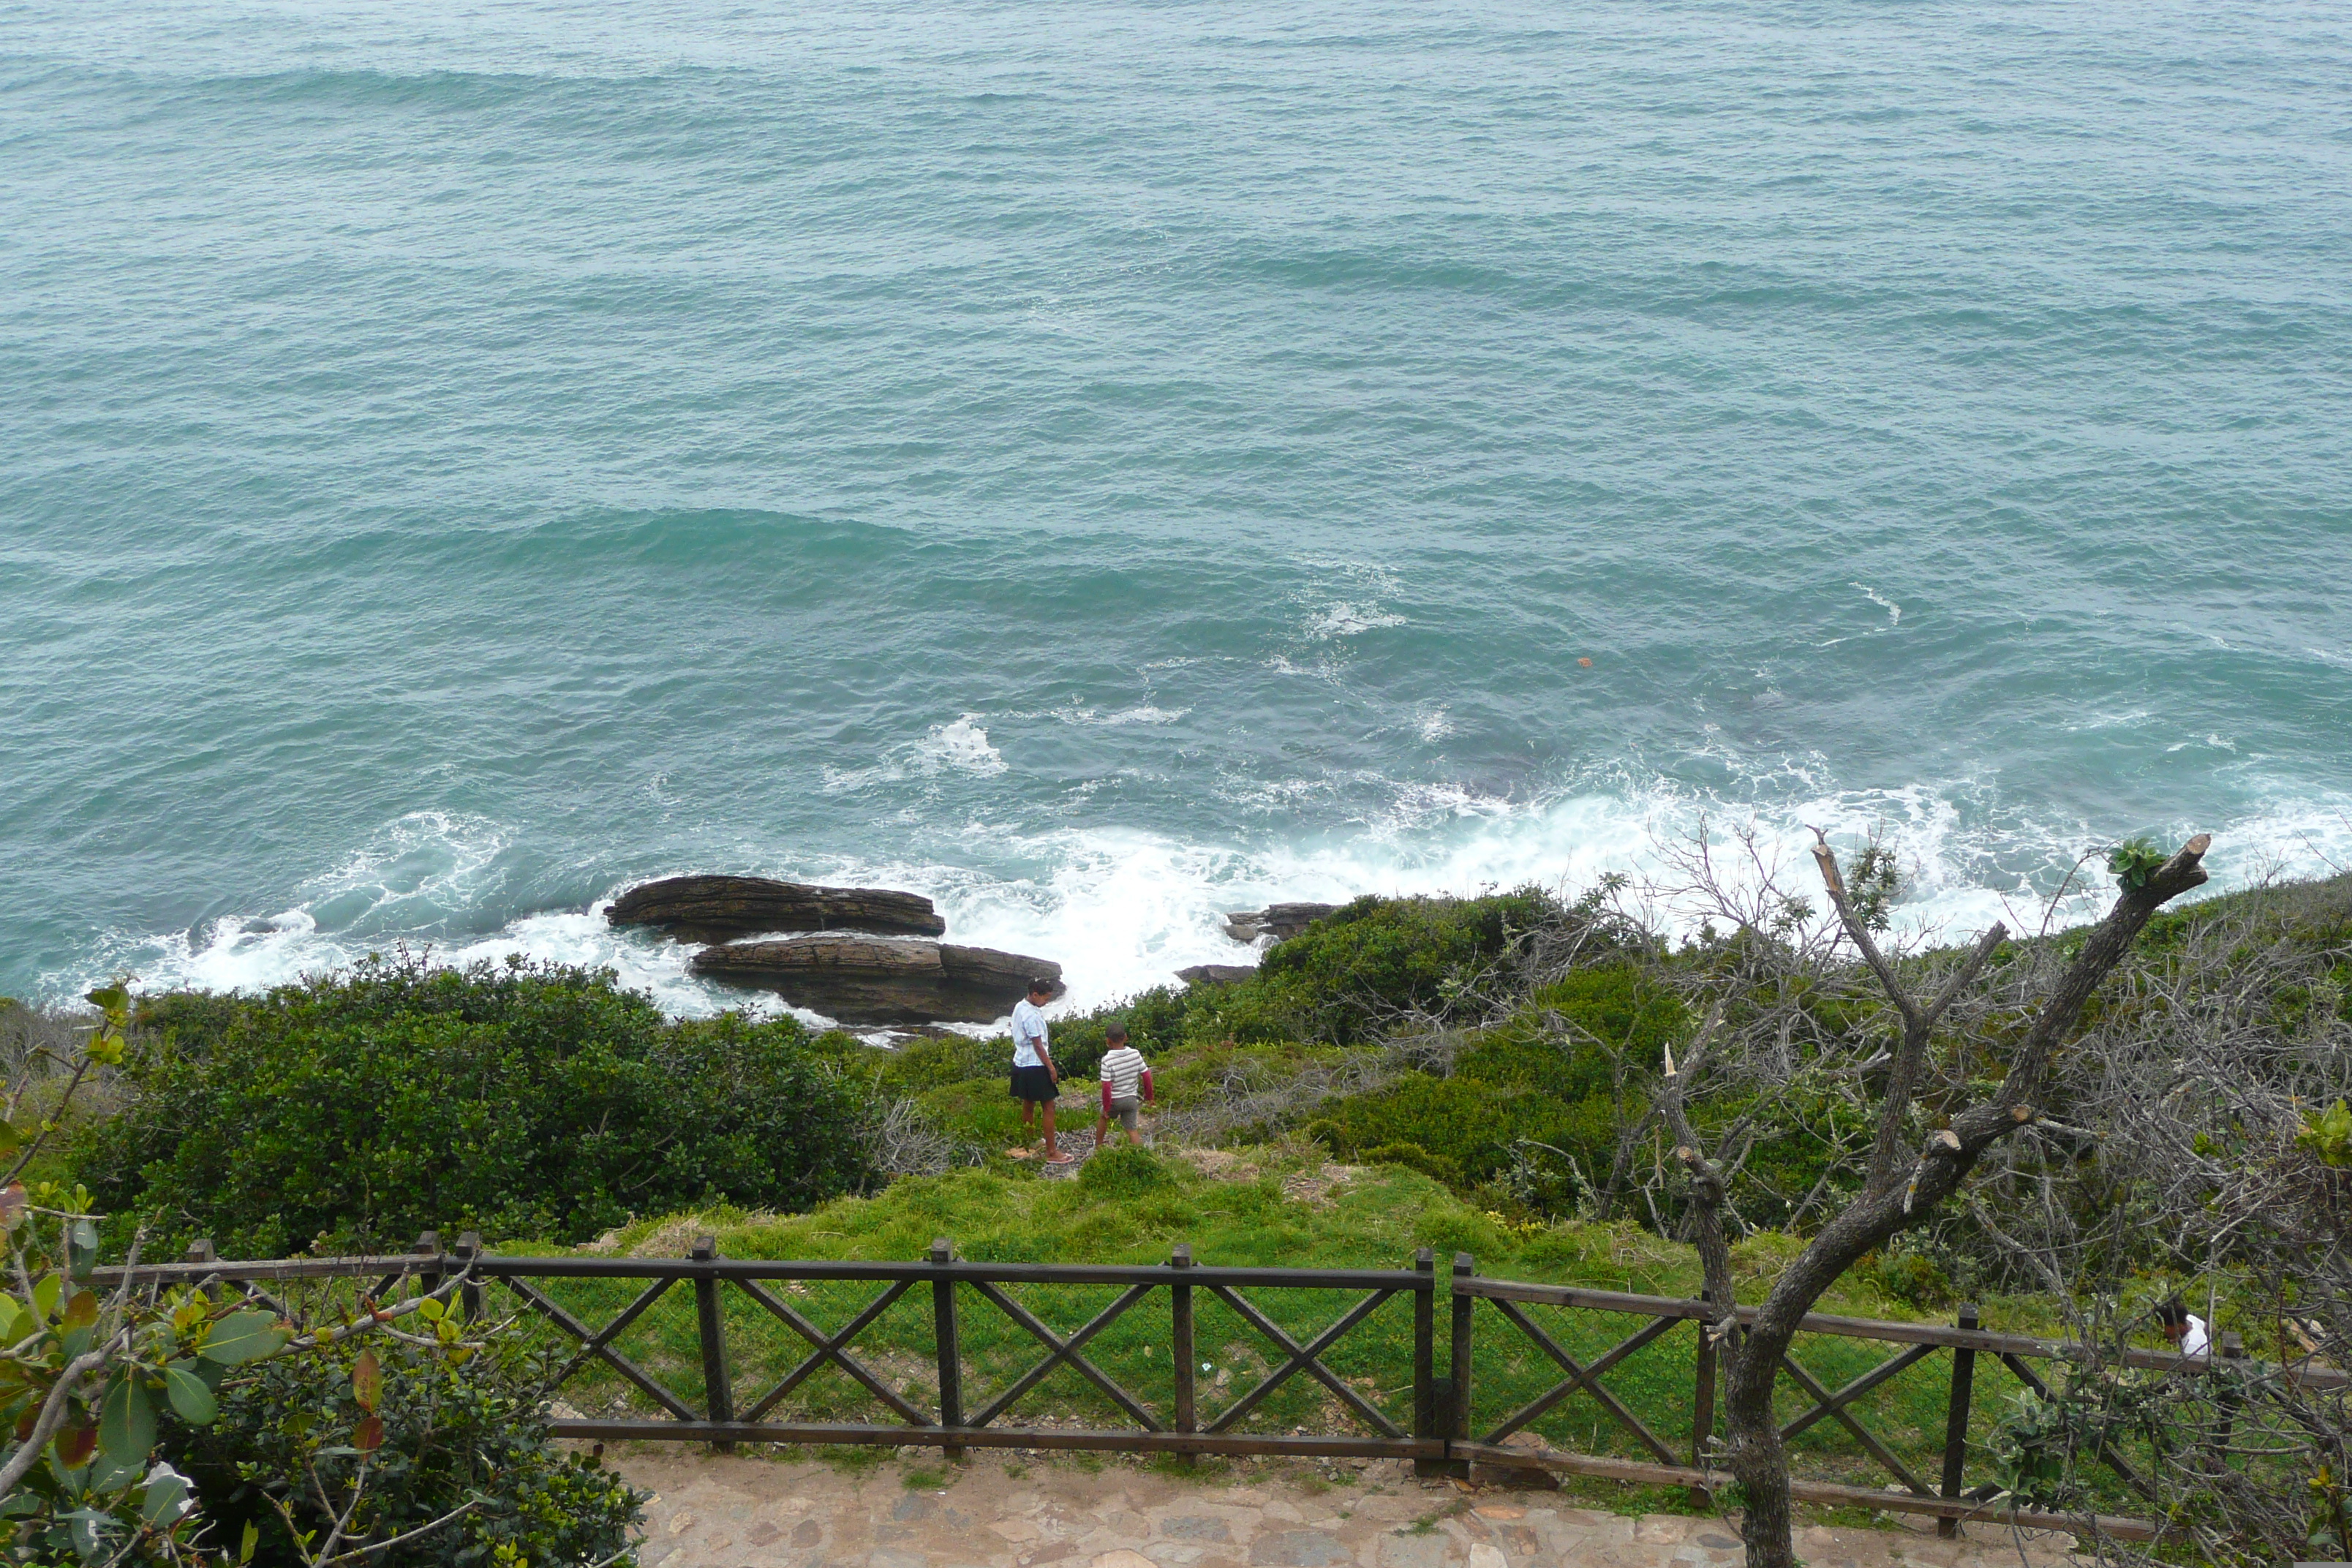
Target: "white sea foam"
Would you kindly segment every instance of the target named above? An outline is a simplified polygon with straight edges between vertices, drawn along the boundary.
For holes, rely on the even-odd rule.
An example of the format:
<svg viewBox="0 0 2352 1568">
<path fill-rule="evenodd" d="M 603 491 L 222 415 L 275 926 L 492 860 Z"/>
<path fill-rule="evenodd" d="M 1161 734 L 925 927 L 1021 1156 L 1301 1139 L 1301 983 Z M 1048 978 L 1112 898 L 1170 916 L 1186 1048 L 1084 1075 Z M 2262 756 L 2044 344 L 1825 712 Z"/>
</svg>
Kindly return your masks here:
<svg viewBox="0 0 2352 1568">
<path fill-rule="evenodd" d="M 977 721 L 979 715 L 968 713 L 950 722 L 932 726 L 925 739 L 914 748 L 919 765 L 930 772 L 943 767 L 982 777 L 1004 773 L 1007 765 L 1000 752 L 989 742 L 986 731 Z"/>
<path fill-rule="evenodd" d="M 2054 913 L 2059 923 L 2089 917 L 2113 891 L 2100 854 L 2109 841 L 2086 824 L 2004 816 L 1992 785 L 1967 778 L 1888 790 L 1807 788 L 1824 770 L 1801 757 L 1757 772 L 1773 803 L 1751 805 L 1674 787 L 1596 778 L 1546 798 L 1513 801 L 1457 785 L 1391 783 L 1383 806 L 1323 833 L 1200 842 L 1148 831 L 1097 826 L 968 834 L 963 862 L 883 856 L 744 866 L 740 869 L 919 890 L 937 900 L 955 941 L 1048 957 L 1063 964 L 1071 991 L 1061 1010 L 1082 1009 L 1164 984 L 1187 964 L 1249 961 L 1222 928 L 1222 914 L 1289 898 L 1341 901 L 1361 893 L 1464 893 L 1536 883 L 1572 896 L 1612 871 L 1665 883 L 1702 830 L 1717 869 L 1734 887 L 1754 888 L 1766 877 L 1819 904 L 1808 852 L 1815 825 L 1843 849 L 1874 837 L 1895 850 L 1907 880 L 1898 923 L 1905 931 L 1958 941 L 2000 919 L 2018 931 L 2041 928 L 2046 894 L 2069 880 L 2077 895 Z M 306 883 L 304 902 L 265 918 L 221 921 L 197 931 L 111 937 L 72 971 L 42 977 L 42 994 L 61 1000 L 111 974 L 134 972 L 143 988 L 258 989 L 349 964 L 404 940 L 448 963 L 522 956 L 610 968 L 671 1012 L 690 1016 L 733 1007 L 776 1011 L 773 1000 L 705 984 L 686 970 L 693 947 L 607 926 L 601 904 L 530 913 L 488 933 L 468 926 L 466 895 L 499 887 L 494 849 L 510 836 L 478 820 L 418 816 L 392 825 L 335 869 Z M 2352 795 L 2267 803 L 2228 823 L 2152 825 L 2165 837 L 2210 828 L 2216 890 L 2278 875 L 2322 875 L 2352 867 Z M 1650 913 L 1687 930 L 1699 911 L 1662 904 Z"/>
<path fill-rule="evenodd" d="M 1172 723 L 1187 716 L 1192 710 L 1189 707 L 1172 710 L 1163 709 L 1149 703 L 1105 712 L 1080 704 L 1055 710 L 1055 716 L 1067 722 L 1093 727 L 1113 728 L 1137 724 L 1156 725 Z"/>
<path fill-rule="evenodd" d="M 1309 615 L 1307 624 L 1307 633 L 1313 640 L 1323 641 L 1355 636 L 1366 631 L 1407 624 L 1404 616 L 1382 610 L 1377 604 L 1360 605 L 1349 601 L 1339 601 Z"/>
<path fill-rule="evenodd" d="M 1900 626 L 1901 605 L 1885 597 L 1869 586 L 1858 582 L 1852 582 L 1849 585 L 1860 591 L 1873 603 L 1888 611 L 1889 626 Z"/>
<path fill-rule="evenodd" d="M 967 712 L 952 721 L 932 725 L 921 738 L 897 745 L 871 764 L 858 767 L 824 766 L 822 774 L 824 790 L 830 795 L 849 794 L 905 780 L 909 776 L 933 776 L 955 771 L 977 777 L 993 777 L 1008 769 L 1002 753 L 991 743 L 978 714 Z"/>
</svg>

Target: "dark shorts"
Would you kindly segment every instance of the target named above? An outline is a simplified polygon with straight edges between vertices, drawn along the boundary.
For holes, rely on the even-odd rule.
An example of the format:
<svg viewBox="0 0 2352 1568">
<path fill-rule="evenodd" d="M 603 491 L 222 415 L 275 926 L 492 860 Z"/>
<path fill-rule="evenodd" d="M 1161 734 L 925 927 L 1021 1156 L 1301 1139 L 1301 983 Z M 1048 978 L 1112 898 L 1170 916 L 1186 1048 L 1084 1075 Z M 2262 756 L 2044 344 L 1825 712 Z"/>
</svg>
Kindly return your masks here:
<svg viewBox="0 0 2352 1568">
<path fill-rule="evenodd" d="M 1011 1069 L 1011 1092 L 1014 1097 L 1026 1101 L 1046 1102 L 1057 1100 L 1058 1090 L 1049 1070 L 1044 1067 L 1015 1067 Z"/>
</svg>

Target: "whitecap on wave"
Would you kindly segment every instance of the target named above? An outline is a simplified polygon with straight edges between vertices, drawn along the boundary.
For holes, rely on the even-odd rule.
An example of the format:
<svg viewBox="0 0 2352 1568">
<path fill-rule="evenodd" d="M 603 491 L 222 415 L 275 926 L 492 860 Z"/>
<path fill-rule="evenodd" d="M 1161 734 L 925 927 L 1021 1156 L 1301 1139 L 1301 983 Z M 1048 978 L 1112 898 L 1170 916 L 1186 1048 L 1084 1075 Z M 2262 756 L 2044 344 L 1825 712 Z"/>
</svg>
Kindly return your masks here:
<svg viewBox="0 0 2352 1568">
<path fill-rule="evenodd" d="M 1007 772 L 1007 764 L 1000 751 L 991 743 L 978 714 L 967 713 L 951 721 L 931 725 L 922 738 L 895 747 L 873 764 L 854 768 L 825 767 L 822 774 L 827 794 L 845 794 L 906 779 L 908 775 L 930 776 L 951 771 L 977 777 L 992 777 Z"/>
<path fill-rule="evenodd" d="M 927 849 L 953 848 L 958 864 L 918 853 L 743 865 L 742 870 L 917 890 L 937 900 L 954 941 L 1046 956 L 1062 963 L 1071 990 L 1061 1010 L 1087 1008 L 1173 981 L 1176 970 L 1194 963 L 1247 962 L 1250 952 L 1224 934 L 1223 914 L 1281 900 L 1343 900 L 1360 894 L 1462 893 L 1536 883 L 1571 898 L 1612 871 L 1660 885 L 1674 881 L 1677 860 L 1703 845 L 1727 883 L 1751 889 L 1767 877 L 1819 904 L 1809 853 L 1814 826 L 1843 850 L 1873 838 L 1895 850 L 1907 884 L 1897 923 L 1913 935 L 1960 941 L 1999 919 L 2020 931 L 2094 917 L 2113 894 L 2101 853 L 2115 836 L 2084 823 L 2036 819 L 2005 807 L 1993 784 L 1967 778 L 1893 789 L 1837 789 L 1816 760 L 1773 773 L 1769 803 L 1597 775 L 1542 798 L 1510 799 L 1453 784 L 1391 782 L 1381 806 L 1320 832 L 1258 832 L 1215 842 L 1103 826 L 946 835 Z M 511 837 L 489 824 L 420 816 L 392 825 L 337 868 L 305 884 L 306 900 L 272 916 L 217 921 L 201 931 L 112 937 L 71 973 L 43 977 L 43 994 L 61 1000 L 113 973 L 136 973 L 143 988 L 257 989 L 351 963 L 404 940 L 453 963 L 509 955 L 610 967 L 675 1015 L 775 1006 L 759 995 L 711 986 L 686 972 L 692 947 L 608 927 L 601 905 L 530 913 L 485 933 L 466 905 L 501 886 L 496 846 Z M 2215 891 L 2279 875 L 2318 875 L 2352 867 L 2352 796 L 2267 804 L 2230 822 L 2149 825 L 2165 838 L 2211 829 Z M 1702 914 L 1665 903 L 1648 911 L 1666 925 L 1688 930 Z M 2044 901 L 2063 885 L 2073 893 L 2052 915 Z"/>
<path fill-rule="evenodd" d="M 1113 728 L 1132 725 L 1162 725 L 1176 722 L 1192 711 L 1189 707 L 1171 710 L 1147 703 L 1105 712 L 1092 708 L 1075 705 L 1055 710 L 1055 716 L 1066 722 L 1092 727 Z"/>
<path fill-rule="evenodd" d="M 1376 605 L 1360 605 L 1348 601 L 1338 601 L 1310 615 L 1306 628 L 1308 636 L 1318 641 L 1350 637 L 1373 629 L 1406 625 L 1405 616 L 1382 610 Z"/>
</svg>

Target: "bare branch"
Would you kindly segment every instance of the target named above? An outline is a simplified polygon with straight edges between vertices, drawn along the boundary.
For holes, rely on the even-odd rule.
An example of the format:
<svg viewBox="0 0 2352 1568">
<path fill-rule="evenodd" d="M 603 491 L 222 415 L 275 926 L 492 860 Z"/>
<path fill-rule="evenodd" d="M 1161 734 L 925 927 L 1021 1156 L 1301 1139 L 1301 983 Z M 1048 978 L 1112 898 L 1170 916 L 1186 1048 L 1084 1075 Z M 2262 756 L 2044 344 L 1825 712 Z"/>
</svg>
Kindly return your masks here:
<svg viewBox="0 0 2352 1568">
<path fill-rule="evenodd" d="M 1851 903 L 1834 854 L 1821 829 L 1812 828 L 1817 840 L 1812 851 L 1829 896 L 1846 933 L 1878 980 L 1903 1019 L 1906 1032 L 1919 1026 L 1920 1012 L 1873 938 L 1867 927 Z"/>
<path fill-rule="evenodd" d="M 1727 1317 L 1736 1311 L 1737 1301 L 1730 1255 L 1720 1218 L 1727 1193 L 1722 1173 L 1706 1157 L 1702 1144 L 1688 1121 L 1684 1105 L 1687 1088 L 1703 1068 L 1722 1016 L 1722 1004 L 1717 1002 L 1686 1048 L 1684 1068 L 1674 1070 L 1670 1054 L 1659 1105 L 1670 1132 L 1676 1139 L 1675 1158 L 1690 1174 L 1693 1239 L 1700 1254 L 1710 1302 Z"/>
<path fill-rule="evenodd" d="M 2007 933 L 2005 926 L 1997 921 L 1983 935 L 1927 1009 L 1906 1008 L 1903 1037 L 1889 1069 L 1866 1179 L 1873 1188 L 1883 1187 L 1895 1173 L 1902 1137 L 1937 1021 L 1958 997 L 1973 981 Z"/>
</svg>

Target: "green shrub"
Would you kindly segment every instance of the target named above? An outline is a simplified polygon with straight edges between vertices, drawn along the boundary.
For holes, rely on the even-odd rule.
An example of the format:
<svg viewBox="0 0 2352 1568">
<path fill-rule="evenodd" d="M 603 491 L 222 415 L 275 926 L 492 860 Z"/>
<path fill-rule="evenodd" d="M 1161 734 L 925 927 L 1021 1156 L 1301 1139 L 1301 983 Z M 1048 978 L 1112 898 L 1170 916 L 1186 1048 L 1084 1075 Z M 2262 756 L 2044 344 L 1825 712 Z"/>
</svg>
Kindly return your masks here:
<svg viewBox="0 0 2352 1568">
<path fill-rule="evenodd" d="M 1155 1154 L 1141 1146 L 1116 1144 L 1095 1152 L 1079 1170 L 1077 1183 L 1082 1191 L 1104 1199 L 1131 1198 L 1175 1185 L 1175 1177 Z"/>
<path fill-rule="evenodd" d="M 249 1523 L 257 1532 L 254 1562 L 265 1568 L 297 1568 L 302 1561 L 271 1498 L 289 1508 L 304 1529 L 327 1530 L 316 1487 L 344 1504 L 360 1458 L 347 1436 L 362 1419 L 352 1373 L 362 1351 L 375 1357 L 382 1380 L 373 1412 L 383 1428 L 348 1534 L 380 1541 L 428 1523 L 478 1498 L 471 1512 L 378 1559 L 413 1568 L 474 1568 L 494 1563 L 585 1566 L 626 1553 L 646 1498 L 587 1455 L 562 1453 L 551 1440 L 536 1392 L 551 1366 L 509 1332 L 465 1361 L 374 1334 L 317 1353 L 267 1362 L 221 1389 L 218 1419 L 205 1428 L 167 1421 L 161 1453 L 190 1479 L 200 1510 L 221 1542 L 238 1542 Z"/>
<path fill-rule="evenodd" d="M 1923 1251 L 1907 1249 L 1871 1255 L 1855 1270 L 1889 1298 L 1923 1310 L 1947 1306 L 1954 1300 L 1957 1292 L 1949 1274 L 1937 1259 Z"/>
<path fill-rule="evenodd" d="M 1450 1184 L 1460 1184 L 1462 1172 L 1457 1163 L 1436 1156 L 1418 1144 L 1408 1142 L 1389 1142 L 1362 1150 L 1356 1157 L 1361 1163 L 1371 1166 L 1393 1166 L 1413 1171 Z"/>
<path fill-rule="evenodd" d="M 1508 957 L 1532 931 L 1571 918 L 1548 893 L 1534 888 L 1472 899 L 1362 897 L 1267 951 L 1256 973 L 1234 984 L 1158 988 L 1052 1025 L 1054 1058 L 1066 1078 L 1088 1077 L 1097 1069 L 1108 1024 L 1125 1023 L 1134 1044 L 1148 1055 L 1232 1040 L 1246 1045 L 1289 1041 L 1354 1045 L 1374 1040 L 1385 1022 L 1412 1010 L 1443 1011 L 1461 989 Z M 924 1052 L 926 1060 L 968 1060 L 954 1047 Z M 996 1063 L 1009 1061 L 1010 1041 L 998 1040 Z"/>
<path fill-rule="evenodd" d="M 1013 1050 L 1009 1037 L 976 1039 L 958 1034 L 911 1040 L 891 1051 L 882 1052 L 862 1046 L 858 1048 L 874 1059 L 882 1089 L 891 1096 L 919 1096 L 929 1089 L 987 1078 L 1008 1082 Z"/>
<path fill-rule="evenodd" d="M 1262 1026 L 1279 1017 L 1302 1037 L 1349 1044 L 1370 1038 L 1384 1019 L 1411 1009 L 1441 1010 L 1480 972 L 1502 960 L 1528 931 L 1563 918 L 1558 902 L 1537 888 L 1471 899 L 1359 899 L 1266 952 L 1256 979 L 1231 990 L 1259 994 L 1233 998 Z"/>
<path fill-rule="evenodd" d="M 405 957 L 238 1000 L 164 998 L 143 1010 L 151 1029 L 124 1071 L 132 1092 L 121 1115 L 87 1130 L 75 1153 L 79 1172 L 119 1225 L 160 1210 L 164 1245 L 206 1234 L 231 1255 L 270 1257 L 315 1243 L 354 1251 L 404 1246 L 425 1227 L 577 1242 L 638 1214 L 712 1202 L 800 1209 L 866 1184 L 868 1102 L 789 1019 L 756 1023 L 739 1015 L 673 1024 L 645 995 L 621 989 L 612 973 L 523 963 L 436 970 Z"/>
<path fill-rule="evenodd" d="M 1656 1066 L 1665 1043 L 1685 1024 L 1686 1014 L 1675 997 L 1646 982 L 1633 966 L 1622 963 L 1577 972 L 1542 988 L 1512 1017 L 1478 1034 L 1456 1058 L 1452 1077 L 1415 1076 L 1326 1105 L 1307 1131 L 1344 1159 L 1408 1164 L 1465 1191 L 1512 1173 L 1515 1200 L 1537 1213 L 1572 1213 L 1583 1184 L 1603 1180 L 1612 1163 L 1622 1119 L 1643 1115 L 1646 1100 L 1629 1090 L 1622 1116 L 1615 1089 L 1618 1062 L 1643 1072 Z M 1417 1149 L 1424 1164 L 1396 1153 Z"/>
</svg>

